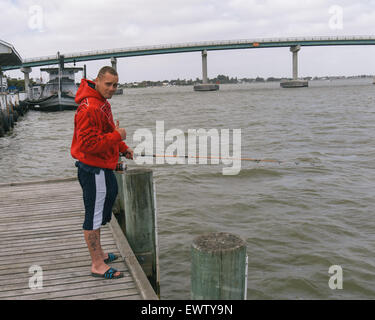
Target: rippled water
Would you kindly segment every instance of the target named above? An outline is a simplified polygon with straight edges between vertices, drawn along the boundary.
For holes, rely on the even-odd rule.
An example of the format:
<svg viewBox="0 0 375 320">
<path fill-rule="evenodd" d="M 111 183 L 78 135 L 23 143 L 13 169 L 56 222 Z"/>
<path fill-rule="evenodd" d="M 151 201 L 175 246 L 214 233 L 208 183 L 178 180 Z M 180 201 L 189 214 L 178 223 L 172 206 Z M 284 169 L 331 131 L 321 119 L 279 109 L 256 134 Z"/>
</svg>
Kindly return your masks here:
<svg viewBox="0 0 375 320">
<path fill-rule="evenodd" d="M 228 176 L 222 174 L 223 165 L 153 165 L 157 194 L 162 299 L 190 299 L 190 247 L 194 237 L 205 232 L 220 231 L 233 233 L 246 240 L 249 259 L 248 276 L 248 299 L 375 299 L 375 221 L 374 217 L 375 197 L 374 161 L 375 155 L 375 87 L 369 79 L 360 80 L 312 81 L 309 88 L 283 89 L 276 83 L 244 85 L 222 85 L 219 92 L 196 93 L 189 87 L 128 89 L 123 96 L 115 96 L 111 101 L 114 116 L 128 131 L 128 144 L 135 147 L 132 138 L 136 128 L 147 128 L 154 132 L 156 120 L 164 120 L 165 131 L 176 127 L 186 134 L 189 129 L 242 129 L 242 157 L 279 159 L 282 164 L 243 162 L 239 175 Z M 75 176 L 76 171 L 69 153 L 75 112 L 40 113 L 30 111 L 16 126 L 12 135 L 0 139 L 0 181 L 23 181 Z M 333 290 L 328 287 L 329 276 L 328 270 L 331 265 L 340 265 L 343 270 L 343 290 Z M 132 160 L 128 162 L 129 167 L 136 166 Z"/>
</svg>

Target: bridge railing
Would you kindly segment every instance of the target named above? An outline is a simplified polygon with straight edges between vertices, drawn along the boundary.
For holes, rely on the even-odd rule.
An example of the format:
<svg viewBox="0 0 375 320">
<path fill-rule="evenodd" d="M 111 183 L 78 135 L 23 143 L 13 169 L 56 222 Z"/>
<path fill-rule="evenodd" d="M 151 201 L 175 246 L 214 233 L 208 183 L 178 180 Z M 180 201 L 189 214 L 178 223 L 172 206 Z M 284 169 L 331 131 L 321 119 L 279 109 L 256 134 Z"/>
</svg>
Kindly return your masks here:
<svg viewBox="0 0 375 320">
<path fill-rule="evenodd" d="M 367 40 L 375 40 L 375 36 L 361 35 L 363 36 L 329 36 L 307 37 L 297 37 L 275 38 L 242 39 L 236 40 L 226 40 L 212 41 L 192 42 L 184 43 L 166 44 L 146 46 L 126 47 L 122 48 L 98 50 L 70 53 L 64 54 L 64 57 L 70 58 L 86 56 L 105 55 L 122 52 L 130 52 L 145 51 L 167 49 L 187 48 L 198 47 L 205 47 L 225 45 L 231 45 L 253 43 L 267 43 L 290 42 L 317 41 L 344 41 Z M 50 55 L 36 58 L 24 59 L 22 63 L 30 63 L 57 59 L 57 55 Z"/>
</svg>

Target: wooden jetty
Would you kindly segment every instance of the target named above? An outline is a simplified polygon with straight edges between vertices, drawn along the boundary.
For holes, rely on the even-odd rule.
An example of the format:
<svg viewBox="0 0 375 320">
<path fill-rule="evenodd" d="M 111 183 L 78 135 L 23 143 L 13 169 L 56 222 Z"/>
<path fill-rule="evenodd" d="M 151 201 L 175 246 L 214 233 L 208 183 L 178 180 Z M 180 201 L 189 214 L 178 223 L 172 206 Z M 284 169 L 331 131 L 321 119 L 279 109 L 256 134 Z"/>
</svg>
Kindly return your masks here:
<svg viewBox="0 0 375 320">
<path fill-rule="evenodd" d="M 123 300 L 138 299 L 156 300 L 158 298 L 138 262 L 114 216 L 110 223 L 102 228 L 101 235 L 103 249 L 121 256 L 121 258 L 109 265 L 125 273 L 123 278 L 109 280 L 91 277 L 91 259 L 83 236 L 82 227 L 84 212 L 81 189 L 76 178 L 65 179 L 33 182 L 0 184 L 0 299 L 23 299 L 27 300 L 36 299 L 57 299 L 61 300 L 70 299 L 119 299 Z M 36 285 L 29 285 L 38 274 L 32 271 L 33 265 L 41 268 L 42 281 Z"/>
</svg>

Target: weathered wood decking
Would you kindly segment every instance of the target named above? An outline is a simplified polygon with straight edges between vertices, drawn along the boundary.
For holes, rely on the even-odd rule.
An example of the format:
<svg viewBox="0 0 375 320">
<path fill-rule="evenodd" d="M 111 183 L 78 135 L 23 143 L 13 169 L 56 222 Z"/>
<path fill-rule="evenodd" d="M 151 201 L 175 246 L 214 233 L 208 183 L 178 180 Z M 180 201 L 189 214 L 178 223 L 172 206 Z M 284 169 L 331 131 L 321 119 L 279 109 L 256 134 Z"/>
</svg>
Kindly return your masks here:
<svg viewBox="0 0 375 320">
<path fill-rule="evenodd" d="M 109 280 L 95 278 L 90 275 L 91 261 L 83 236 L 82 227 L 84 212 L 81 189 L 77 180 L 73 178 L 56 181 L 46 181 L 26 183 L 0 184 L 0 299 L 158 299 L 128 244 L 113 215 L 112 222 L 102 228 L 101 239 L 104 250 L 121 256 L 123 258 L 109 264 L 115 268 L 124 272 L 124 278 Z M 29 268 L 34 265 L 41 266 L 43 274 L 42 289 L 29 289 L 29 282 L 34 273 L 29 273 Z"/>
</svg>

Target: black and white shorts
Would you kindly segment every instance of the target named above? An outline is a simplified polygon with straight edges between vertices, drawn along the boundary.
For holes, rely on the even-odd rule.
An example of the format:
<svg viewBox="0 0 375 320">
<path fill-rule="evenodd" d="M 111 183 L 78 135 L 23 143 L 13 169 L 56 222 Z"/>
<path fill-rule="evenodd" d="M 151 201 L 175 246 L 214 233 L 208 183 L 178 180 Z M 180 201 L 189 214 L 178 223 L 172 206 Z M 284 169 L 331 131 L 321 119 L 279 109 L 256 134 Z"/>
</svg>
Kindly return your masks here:
<svg viewBox="0 0 375 320">
<path fill-rule="evenodd" d="M 112 208 L 118 192 L 117 180 L 112 170 L 108 169 L 103 169 L 86 165 L 81 162 L 77 161 L 76 165 L 78 168 L 78 179 L 83 191 L 83 198 L 85 209 L 85 216 L 83 226 L 83 230 L 96 230 L 110 221 L 112 216 Z"/>
</svg>

